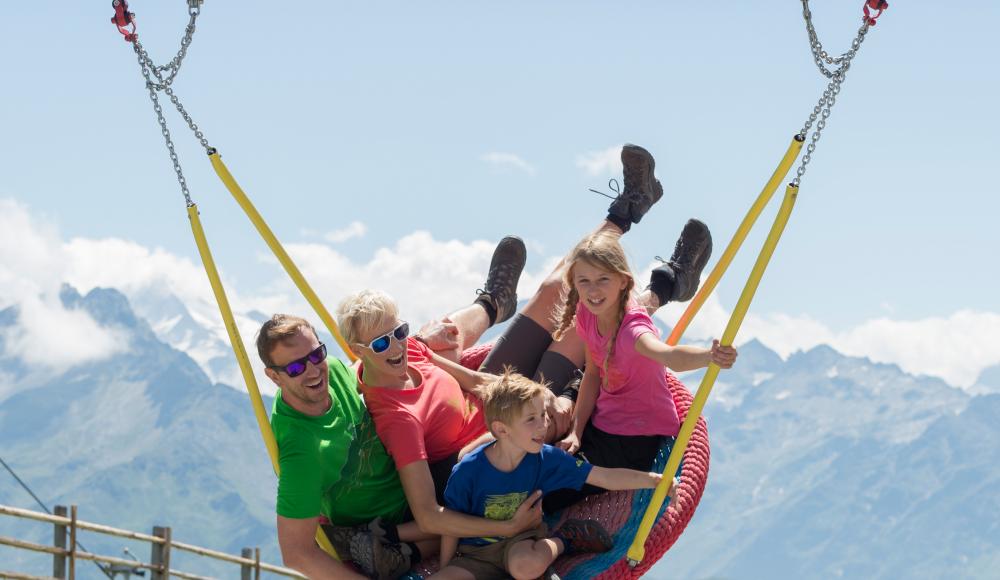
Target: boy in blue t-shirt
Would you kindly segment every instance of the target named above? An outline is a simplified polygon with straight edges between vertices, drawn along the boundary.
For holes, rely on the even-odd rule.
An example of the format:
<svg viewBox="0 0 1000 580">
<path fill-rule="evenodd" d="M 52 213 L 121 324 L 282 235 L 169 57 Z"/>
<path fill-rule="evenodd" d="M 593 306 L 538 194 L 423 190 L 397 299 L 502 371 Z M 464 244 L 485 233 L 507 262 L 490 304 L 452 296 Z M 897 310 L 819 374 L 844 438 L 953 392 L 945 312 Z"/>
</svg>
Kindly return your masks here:
<svg viewBox="0 0 1000 580">
<path fill-rule="evenodd" d="M 545 493 L 564 488 L 580 489 L 585 483 L 613 490 L 655 488 L 661 478 L 659 474 L 627 469 L 610 469 L 592 465 L 544 442 L 548 420 L 544 407 L 545 386 L 507 370 L 481 390 L 486 423 L 497 441 L 482 446 L 467 455 L 454 467 L 444 494 L 446 506 L 456 511 L 496 520 L 510 519 L 524 500 L 537 489 Z M 612 547 L 610 536 L 599 523 L 588 520 L 568 520 L 554 533 L 549 533 L 545 524 L 512 537 L 461 538 L 442 536 L 440 561 L 442 569 L 431 578 L 438 580 L 488 580 L 494 578 L 536 578 L 542 575 L 561 553 L 605 552 Z"/>
</svg>

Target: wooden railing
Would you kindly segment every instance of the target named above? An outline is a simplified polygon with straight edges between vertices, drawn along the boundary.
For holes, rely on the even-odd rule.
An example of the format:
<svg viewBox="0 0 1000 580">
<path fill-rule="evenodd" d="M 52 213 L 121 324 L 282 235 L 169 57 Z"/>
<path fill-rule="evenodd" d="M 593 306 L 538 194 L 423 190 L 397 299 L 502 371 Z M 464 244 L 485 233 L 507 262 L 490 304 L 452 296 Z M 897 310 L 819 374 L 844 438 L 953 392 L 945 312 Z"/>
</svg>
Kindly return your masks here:
<svg viewBox="0 0 1000 580">
<path fill-rule="evenodd" d="M 0 570 L 0 577 L 23 580 L 48 580 L 52 578 L 75 580 L 77 561 L 90 561 L 139 570 L 150 570 L 150 580 L 167 580 L 171 577 L 193 580 L 208 580 L 206 577 L 171 569 L 170 560 L 172 551 L 187 552 L 241 566 L 241 580 L 259 580 L 262 571 L 294 578 L 306 578 L 294 570 L 260 562 L 260 549 L 244 548 L 240 557 L 201 547 L 174 541 L 169 527 L 154 527 L 151 535 L 119 529 L 83 521 L 77 518 L 77 506 L 71 506 L 68 511 L 64 506 L 56 506 L 53 515 L 0 505 L 0 515 L 49 523 L 53 525 L 53 545 L 49 546 L 0 536 L 0 545 L 26 550 L 51 554 L 53 559 L 53 572 L 51 577 L 36 576 Z M 77 535 L 79 531 L 86 531 L 128 539 L 149 542 L 151 546 L 151 554 L 149 563 L 90 553 L 77 548 Z"/>
</svg>

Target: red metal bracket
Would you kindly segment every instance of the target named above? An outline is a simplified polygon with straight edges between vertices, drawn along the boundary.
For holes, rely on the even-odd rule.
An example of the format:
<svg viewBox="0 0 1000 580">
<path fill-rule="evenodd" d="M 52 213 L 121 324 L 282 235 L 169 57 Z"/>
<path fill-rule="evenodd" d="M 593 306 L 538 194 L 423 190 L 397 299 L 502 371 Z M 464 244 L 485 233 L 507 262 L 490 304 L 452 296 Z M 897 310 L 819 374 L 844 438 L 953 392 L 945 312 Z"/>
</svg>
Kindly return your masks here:
<svg viewBox="0 0 1000 580">
<path fill-rule="evenodd" d="M 877 20 L 888 7 L 888 2 L 885 0 L 867 0 L 863 8 L 864 14 L 864 22 L 869 26 L 875 26 Z"/>
<path fill-rule="evenodd" d="M 134 13 L 130 12 L 126 0 L 113 0 L 112 5 L 115 11 L 115 15 L 111 18 L 111 22 L 116 25 L 119 31 L 123 35 L 125 42 L 135 42 L 137 37 Z"/>
</svg>

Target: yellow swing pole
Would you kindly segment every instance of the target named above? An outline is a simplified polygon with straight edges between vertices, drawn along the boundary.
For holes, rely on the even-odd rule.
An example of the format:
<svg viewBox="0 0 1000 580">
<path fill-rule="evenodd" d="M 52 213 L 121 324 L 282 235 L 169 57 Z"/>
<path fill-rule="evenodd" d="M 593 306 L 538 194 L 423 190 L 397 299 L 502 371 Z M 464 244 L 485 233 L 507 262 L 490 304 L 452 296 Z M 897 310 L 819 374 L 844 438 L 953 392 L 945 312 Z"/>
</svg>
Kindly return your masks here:
<svg viewBox="0 0 1000 580">
<path fill-rule="evenodd" d="M 780 184 L 799 155 L 805 139 L 804 134 L 797 134 L 793 139 L 776 169 L 749 210 L 717 263 L 674 327 L 666 342 L 672 346 L 676 346 L 688 326 L 719 282 L 764 208 L 769 202 Z"/>
<path fill-rule="evenodd" d="M 241 207 L 307 301 L 312 307 L 338 343 L 345 354 L 352 362 L 358 359 L 351 350 L 341 333 L 335 321 L 284 249 L 260 214 L 226 167 L 217 151 L 211 148 L 209 155 L 212 166 L 221 180 Z"/>
<path fill-rule="evenodd" d="M 676 473 L 685 450 L 720 370 L 719 366 L 713 363 L 708 368 L 682 426 L 664 470 L 664 477 L 655 490 L 641 522 L 638 532 L 627 553 L 629 564 L 633 567 L 643 560 L 645 553 L 644 545 L 666 496 L 669 486 L 673 479 L 672 474 Z M 787 223 L 797 197 L 798 187 L 790 184 L 786 189 L 782 204 L 721 339 L 721 344 L 727 346 L 732 344 L 750 305 L 771 257 Z"/>
<path fill-rule="evenodd" d="M 188 207 L 188 214 L 196 244 L 218 305 L 235 355 L 248 390 L 256 419 L 275 473 L 280 474 L 277 445 L 250 362 L 242 341 L 226 294 L 212 256 L 199 216 L 197 205 L 192 203 Z M 322 549 L 333 557 L 339 559 L 332 545 L 321 529 L 317 528 L 316 541 Z"/>
</svg>

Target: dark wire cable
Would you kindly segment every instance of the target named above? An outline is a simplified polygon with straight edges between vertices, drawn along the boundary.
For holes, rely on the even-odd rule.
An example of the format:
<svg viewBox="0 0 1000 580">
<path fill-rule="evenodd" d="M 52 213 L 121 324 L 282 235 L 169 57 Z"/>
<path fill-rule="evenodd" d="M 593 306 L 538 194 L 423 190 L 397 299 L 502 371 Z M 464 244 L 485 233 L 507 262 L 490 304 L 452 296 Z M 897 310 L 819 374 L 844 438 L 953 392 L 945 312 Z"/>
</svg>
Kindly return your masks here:
<svg viewBox="0 0 1000 580">
<path fill-rule="evenodd" d="M 0 456 L 0 463 L 22 487 L 26 491 L 27 491 L 36 502 L 44 511 L 50 515 L 53 515 L 51 511 L 38 497 L 30 488 L 13 470 Z M 94 564 L 109 578 L 113 580 L 115 578 L 100 563 L 93 561 Z M 77 540 L 76 545 L 82 551 L 87 552 L 86 548 Z"/>
</svg>

